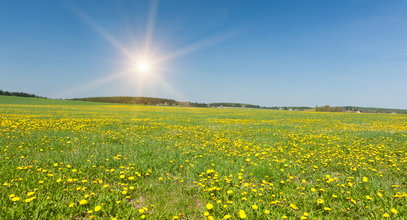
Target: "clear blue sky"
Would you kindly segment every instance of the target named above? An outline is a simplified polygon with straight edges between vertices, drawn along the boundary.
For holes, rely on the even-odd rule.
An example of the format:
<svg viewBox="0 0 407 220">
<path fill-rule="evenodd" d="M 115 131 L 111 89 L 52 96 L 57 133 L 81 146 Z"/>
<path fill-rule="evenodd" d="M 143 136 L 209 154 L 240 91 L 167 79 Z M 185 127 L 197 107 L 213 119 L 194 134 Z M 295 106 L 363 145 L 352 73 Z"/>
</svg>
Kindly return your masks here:
<svg viewBox="0 0 407 220">
<path fill-rule="evenodd" d="M 398 108 L 407 108 L 407 1 L 362 0 L 322 1 L 272 1 L 207 0 L 203 1 L 179 0 L 157 1 L 155 5 L 150 1 L 68 1 L 46 0 L 36 1 L 15 0 L 0 2 L 0 90 L 21 91 L 54 98 L 125 95 L 125 96 L 142 95 L 200 102 L 238 102 L 270 106 L 311 106 L 328 104 L 335 106 L 347 105 Z M 121 47 L 130 53 L 144 47 L 147 33 L 151 33 L 150 50 L 157 57 L 177 54 L 159 65 L 154 74 L 162 80 L 136 81 L 127 75 L 113 78 L 129 64 Z"/>
</svg>

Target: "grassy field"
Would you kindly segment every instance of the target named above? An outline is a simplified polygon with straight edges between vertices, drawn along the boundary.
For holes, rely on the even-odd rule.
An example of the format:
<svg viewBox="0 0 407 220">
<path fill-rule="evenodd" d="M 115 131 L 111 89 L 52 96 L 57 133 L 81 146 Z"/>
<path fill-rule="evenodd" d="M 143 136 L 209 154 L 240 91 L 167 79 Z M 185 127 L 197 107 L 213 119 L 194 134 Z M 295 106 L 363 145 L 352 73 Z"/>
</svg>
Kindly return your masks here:
<svg viewBox="0 0 407 220">
<path fill-rule="evenodd" d="M 182 108 L 106 104 L 0 96 L 0 219 L 83 219 L 87 218 L 114 219 L 240 219 L 307 219 L 407 218 L 406 198 L 407 194 L 407 115 L 297 112 L 245 109 Z"/>
</svg>

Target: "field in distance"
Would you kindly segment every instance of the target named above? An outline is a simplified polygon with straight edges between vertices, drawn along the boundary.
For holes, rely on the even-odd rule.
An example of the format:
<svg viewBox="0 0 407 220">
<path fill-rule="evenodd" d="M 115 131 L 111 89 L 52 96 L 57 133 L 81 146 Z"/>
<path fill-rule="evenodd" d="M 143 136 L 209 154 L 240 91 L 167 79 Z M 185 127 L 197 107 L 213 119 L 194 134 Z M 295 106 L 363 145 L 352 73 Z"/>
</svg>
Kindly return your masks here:
<svg viewBox="0 0 407 220">
<path fill-rule="evenodd" d="M 407 115 L 301 112 L 278 111 L 259 109 L 227 109 L 166 107 L 108 104 L 0 96 L 0 219 L 88 219 L 242 219 L 305 219 L 324 218 L 328 219 L 359 218 L 407 218 L 406 198 L 407 194 Z"/>
</svg>

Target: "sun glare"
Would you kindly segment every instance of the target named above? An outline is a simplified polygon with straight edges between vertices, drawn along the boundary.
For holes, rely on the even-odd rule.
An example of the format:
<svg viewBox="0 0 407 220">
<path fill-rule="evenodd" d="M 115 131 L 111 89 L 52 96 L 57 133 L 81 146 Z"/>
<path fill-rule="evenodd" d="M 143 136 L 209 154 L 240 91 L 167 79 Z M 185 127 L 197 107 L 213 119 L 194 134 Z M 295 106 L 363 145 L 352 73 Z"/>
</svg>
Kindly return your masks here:
<svg viewBox="0 0 407 220">
<path fill-rule="evenodd" d="M 142 73 L 145 73 L 150 71 L 152 67 L 150 62 L 147 60 L 142 60 L 138 62 L 137 66 L 137 70 Z"/>
</svg>

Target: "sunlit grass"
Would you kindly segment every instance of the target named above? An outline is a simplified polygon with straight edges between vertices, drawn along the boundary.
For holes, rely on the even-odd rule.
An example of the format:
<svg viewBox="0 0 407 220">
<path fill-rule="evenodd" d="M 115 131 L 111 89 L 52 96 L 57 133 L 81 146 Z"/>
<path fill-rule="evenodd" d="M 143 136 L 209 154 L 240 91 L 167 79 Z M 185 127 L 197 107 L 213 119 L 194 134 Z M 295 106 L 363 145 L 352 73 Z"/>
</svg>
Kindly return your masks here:
<svg viewBox="0 0 407 220">
<path fill-rule="evenodd" d="M 86 105 L 71 105 L 75 102 L 58 104 L 44 101 L 39 105 L 33 101 L 30 105 L 16 105 L 11 101 L 6 104 L 0 104 L 0 215 L 3 219 L 96 218 L 116 218 L 121 219 L 136 218 L 159 219 L 239 218 L 256 219 L 307 218 L 406 218 L 406 209 L 407 115 L 297 112 L 242 109 L 213 109 L 90 104 Z"/>
</svg>

